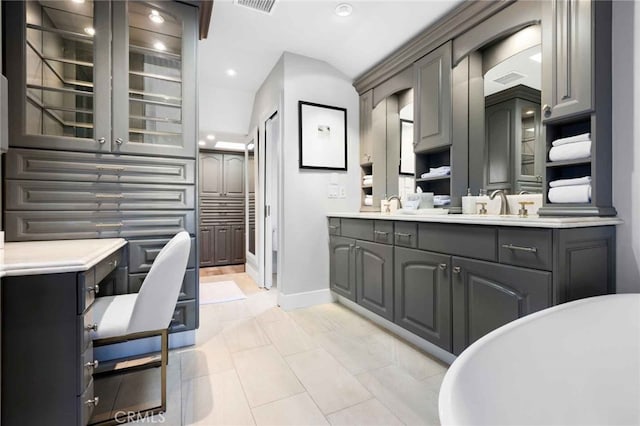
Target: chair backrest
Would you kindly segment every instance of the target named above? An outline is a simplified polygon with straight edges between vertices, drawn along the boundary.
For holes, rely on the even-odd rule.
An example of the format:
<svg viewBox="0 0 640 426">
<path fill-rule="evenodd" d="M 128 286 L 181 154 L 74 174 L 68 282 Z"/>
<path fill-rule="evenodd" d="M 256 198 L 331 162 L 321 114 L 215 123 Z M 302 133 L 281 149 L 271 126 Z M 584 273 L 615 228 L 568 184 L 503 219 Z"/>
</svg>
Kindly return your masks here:
<svg viewBox="0 0 640 426">
<path fill-rule="evenodd" d="M 164 329 L 168 327 L 172 318 L 187 265 L 191 243 L 190 235 L 183 231 L 173 237 L 162 249 L 154 261 L 139 291 L 128 327 L 127 334 Z"/>
</svg>

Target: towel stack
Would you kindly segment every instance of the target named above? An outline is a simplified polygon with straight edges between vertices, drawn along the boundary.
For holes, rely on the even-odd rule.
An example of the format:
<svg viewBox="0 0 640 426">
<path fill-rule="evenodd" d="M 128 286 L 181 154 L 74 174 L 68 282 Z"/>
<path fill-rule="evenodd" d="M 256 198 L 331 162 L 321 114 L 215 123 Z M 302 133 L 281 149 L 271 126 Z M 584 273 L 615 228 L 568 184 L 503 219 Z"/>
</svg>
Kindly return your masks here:
<svg viewBox="0 0 640 426">
<path fill-rule="evenodd" d="M 420 176 L 422 179 L 436 177 L 440 177 L 447 176 L 451 174 L 451 167 L 449 166 L 439 166 L 441 167 L 434 168 L 430 168 L 428 173 L 424 173 Z"/>
<path fill-rule="evenodd" d="M 373 204 L 373 196 L 371 195 L 365 195 L 364 200 L 364 205 L 367 206 L 372 206 Z"/>
<path fill-rule="evenodd" d="M 548 198 L 551 203 L 589 203 L 591 200 L 591 177 L 589 176 L 578 178 L 554 180 L 549 183 L 550 189 L 549 188 Z"/>
<path fill-rule="evenodd" d="M 449 205 L 451 201 L 451 197 L 448 195 L 435 195 L 433 198 L 433 203 L 435 207 L 440 207 L 444 206 Z"/>
<path fill-rule="evenodd" d="M 362 179 L 362 183 L 364 186 L 368 186 L 372 185 L 372 175 L 364 175 Z"/>
<path fill-rule="evenodd" d="M 585 133 L 575 136 L 557 139 L 552 142 L 552 147 L 549 152 L 549 159 L 551 162 L 583 159 L 591 157 L 591 144 L 590 133 Z"/>
</svg>

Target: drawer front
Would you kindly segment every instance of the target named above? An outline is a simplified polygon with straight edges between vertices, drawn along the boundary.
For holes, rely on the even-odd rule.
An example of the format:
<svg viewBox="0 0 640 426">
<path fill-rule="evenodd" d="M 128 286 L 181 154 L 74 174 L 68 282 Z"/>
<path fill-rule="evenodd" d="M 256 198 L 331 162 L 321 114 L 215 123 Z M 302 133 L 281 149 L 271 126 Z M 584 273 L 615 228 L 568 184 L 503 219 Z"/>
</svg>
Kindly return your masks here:
<svg viewBox="0 0 640 426">
<path fill-rule="evenodd" d="M 493 261 L 497 261 L 497 229 L 492 227 L 484 226 L 446 224 L 426 223 L 420 223 L 418 227 L 419 240 L 418 247 L 424 250 L 485 260 Z"/>
<path fill-rule="evenodd" d="M 552 231 L 548 229 L 506 228 L 501 228 L 499 231 L 499 261 L 502 263 L 517 266 L 521 266 L 534 269 L 552 270 Z"/>
<path fill-rule="evenodd" d="M 342 236 L 344 237 L 358 239 L 368 241 L 373 241 L 374 231 L 374 220 L 354 219 L 350 219 L 342 218 L 340 227 Z"/>
<path fill-rule="evenodd" d="M 162 249 L 168 242 L 170 238 L 162 238 L 158 239 L 132 240 L 128 241 L 129 251 L 129 272 L 133 273 L 148 272 L 150 269 L 153 262 Z M 187 265 L 187 268 L 195 268 L 195 260 L 196 252 L 195 245 L 196 243 L 195 238 L 191 238 L 191 247 Z"/>
<path fill-rule="evenodd" d="M 148 157 L 138 156 L 55 151 L 20 149 L 12 149 L 7 153 L 6 170 L 6 179 L 40 180 L 45 181 L 53 180 L 60 181 L 136 183 L 150 183 L 193 184 L 195 180 L 195 160 L 158 157 Z"/>
<path fill-rule="evenodd" d="M 195 198 L 193 185 L 122 184 L 120 183 L 43 181 L 7 180 L 6 185 L 6 205 L 8 210 L 100 210 L 190 209 L 194 208 Z"/>
<path fill-rule="evenodd" d="M 377 220 L 374 224 L 374 241 L 379 243 L 388 244 L 393 244 L 394 240 L 394 226 L 393 222 L 384 220 Z"/>
<path fill-rule="evenodd" d="M 6 212 L 5 217 L 6 225 L 7 241 L 20 241 L 97 238 L 112 238 L 121 237 L 126 238 L 162 236 L 173 236 L 184 229 L 193 235 L 195 231 L 195 211 L 170 211 L 80 212 L 76 211 L 22 212 Z"/>
<path fill-rule="evenodd" d="M 414 248 L 418 247 L 418 234 L 417 223 L 409 222 L 395 222 L 394 227 L 395 227 L 394 234 L 394 242 L 396 246 L 401 246 L 410 248 Z"/>
<path fill-rule="evenodd" d="M 81 314 L 95 301 L 97 287 L 96 289 L 95 272 L 95 268 L 92 268 L 87 271 L 78 274 L 77 289 L 78 287 L 77 305 L 77 314 Z"/>
<path fill-rule="evenodd" d="M 95 271 L 95 282 L 98 284 L 114 270 L 123 263 L 124 253 L 124 249 L 122 248 L 101 261 L 94 267 Z"/>
<path fill-rule="evenodd" d="M 191 300 L 187 301 L 179 301 L 176 306 L 170 325 L 170 332 L 180 332 L 188 330 L 192 330 L 196 328 L 196 318 L 197 306 L 195 300 Z"/>
<path fill-rule="evenodd" d="M 89 424 L 92 415 L 95 408 L 94 399 L 94 383 L 92 379 L 84 393 L 77 397 L 78 414 L 79 424 L 83 426 Z"/>
<path fill-rule="evenodd" d="M 90 306 L 83 314 L 78 316 L 79 339 L 80 345 L 79 347 L 80 353 L 85 353 L 84 352 L 89 346 L 92 342 L 92 331 L 95 324 L 92 309 Z"/>
<path fill-rule="evenodd" d="M 94 360 L 93 346 L 91 343 L 88 348 L 84 352 L 80 359 L 81 364 L 79 367 L 80 374 L 79 375 L 78 388 L 77 395 L 81 395 L 87 388 L 91 383 L 92 378 L 95 367 L 97 367 L 97 364 L 94 364 L 95 358 Z"/>
<path fill-rule="evenodd" d="M 179 300 L 184 300 L 195 299 L 196 295 L 196 271 L 193 269 L 186 270 L 179 295 Z M 130 274 L 128 282 L 129 282 L 128 293 L 138 293 L 147 274 L 145 273 Z"/>
<path fill-rule="evenodd" d="M 340 224 L 341 226 L 340 219 L 341 218 L 329 218 L 328 221 L 328 225 L 329 235 L 335 235 L 339 236 L 341 233 Z"/>
</svg>

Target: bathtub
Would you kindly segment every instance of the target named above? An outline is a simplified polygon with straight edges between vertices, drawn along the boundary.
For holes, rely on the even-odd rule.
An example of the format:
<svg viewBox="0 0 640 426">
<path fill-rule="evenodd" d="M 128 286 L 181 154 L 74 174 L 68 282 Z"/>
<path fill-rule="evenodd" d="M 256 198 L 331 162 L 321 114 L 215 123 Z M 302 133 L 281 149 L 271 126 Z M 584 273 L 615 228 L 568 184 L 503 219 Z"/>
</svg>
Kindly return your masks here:
<svg viewBox="0 0 640 426">
<path fill-rule="evenodd" d="M 640 294 L 620 294 L 588 298 L 560 305 L 532 314 L 510 323 L 484 336 L 464 351 L 453 363 L 444 378 L 439 397 L 439 412 L 442 425 L 640 425 Z"/>
</svg>

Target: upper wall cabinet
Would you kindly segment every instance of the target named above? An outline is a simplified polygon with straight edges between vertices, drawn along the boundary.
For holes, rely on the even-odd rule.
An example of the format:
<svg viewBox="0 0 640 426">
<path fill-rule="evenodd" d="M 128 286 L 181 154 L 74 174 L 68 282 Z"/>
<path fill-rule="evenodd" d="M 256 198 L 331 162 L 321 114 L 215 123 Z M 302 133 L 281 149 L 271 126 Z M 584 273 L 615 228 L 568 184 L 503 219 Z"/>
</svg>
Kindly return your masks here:
<svg viewBox="0 0 640 426">
<path fill-rule="evenodd" d="M 71 1 L 6 2 L 6 32 L 15 36 L 11 43 L 6 43 L 6 56 L 14 59 L 7 64 L 11 109 L 10 146 L 79 151 L 145 154 L 194 158 L 195 151 L 195 79 L 191 75 L 195 69 L 197 9 L 171 1 L 152 6 L 145 2 Z"/>
<path fill-rule="evenodd" d="M 543 16 L 543 28 L 542 32 L 543 52 L 542 62 L 543 66 L 543 120 L 551 120 L 587 112 L 592 109 L 592 73 L 593 53 L 592 0 L 551 0 L 543 2 L 542 10 Z"/>
<path fill-rule="evenodd" d="M 447 42 L 418 61 L 414 64 L 415 76 L 415 89 L 418 94 L 414 103 L 414 126 L 417 130 L 415 134 L 415 152 L 420 152 L 451 144 L 452 110 L 452 88 L 451 84 L 452 64 L 452 52 L 451 42 Z"/>
</svg>

